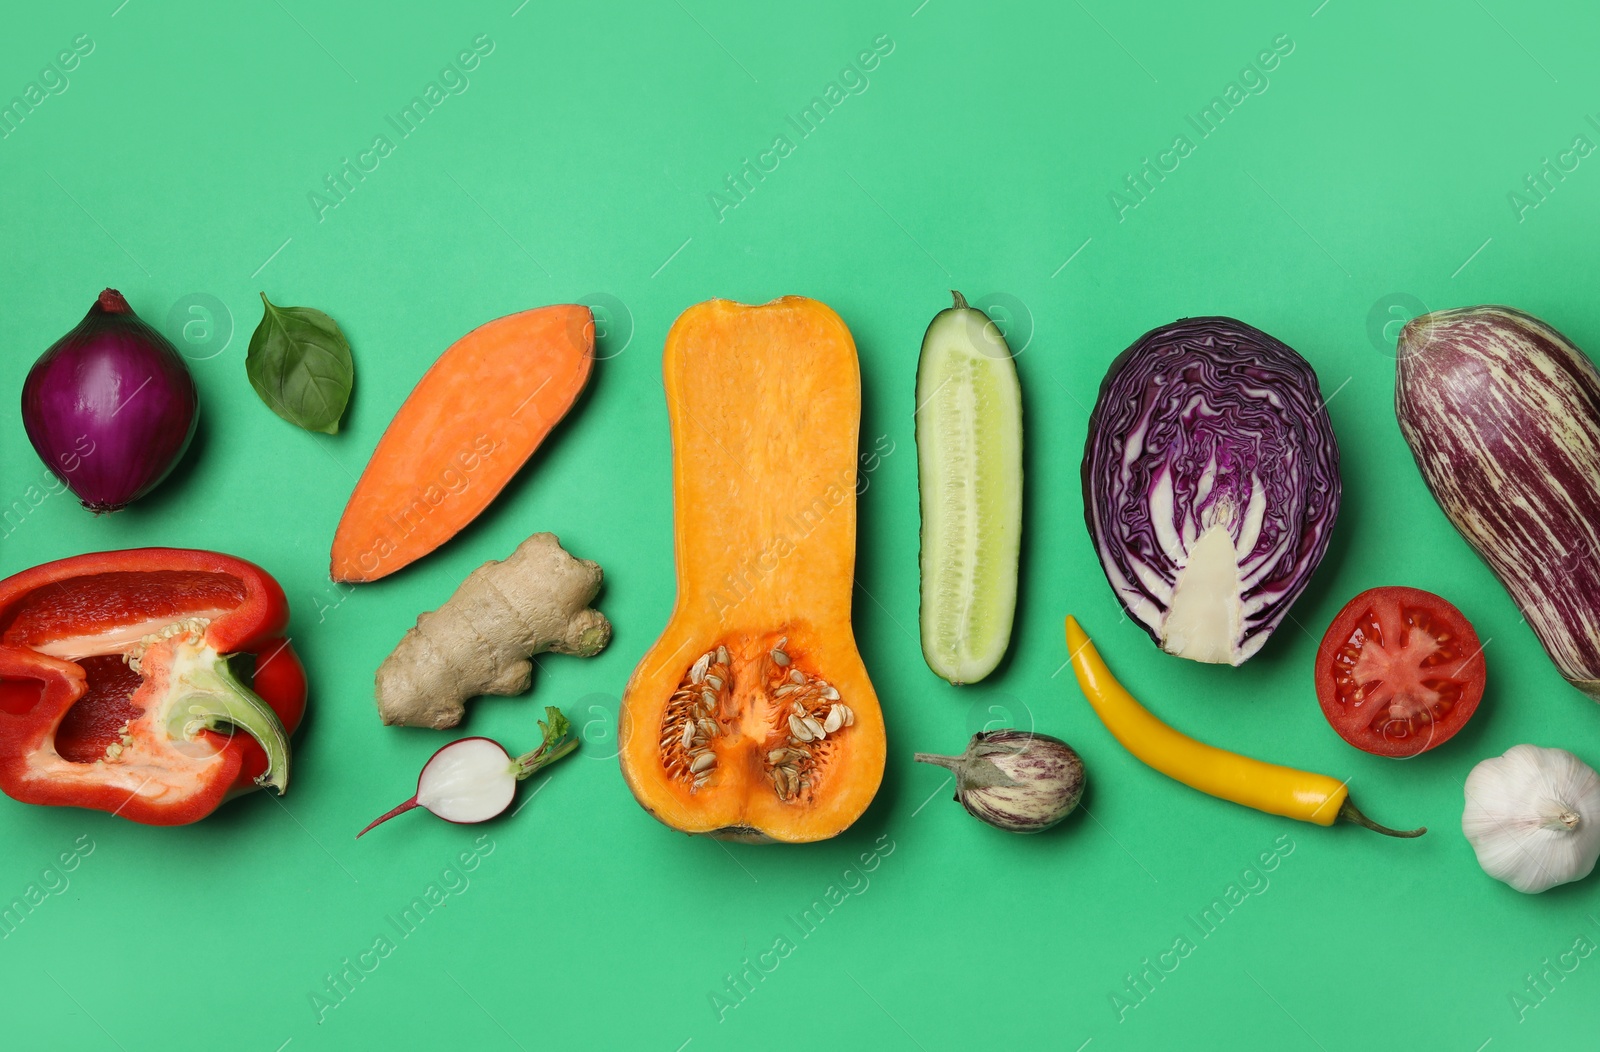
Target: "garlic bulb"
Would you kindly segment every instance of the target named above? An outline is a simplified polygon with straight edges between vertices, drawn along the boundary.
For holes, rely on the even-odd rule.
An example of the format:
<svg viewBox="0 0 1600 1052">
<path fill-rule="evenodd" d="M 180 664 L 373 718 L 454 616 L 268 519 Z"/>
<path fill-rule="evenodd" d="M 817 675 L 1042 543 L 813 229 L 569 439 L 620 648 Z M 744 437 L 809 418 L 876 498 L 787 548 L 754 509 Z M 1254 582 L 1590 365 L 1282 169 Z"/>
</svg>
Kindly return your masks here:
<svg viewBox="0 0 1600 1052">
<path fill-rule="evenodd" d="M 1525 744 L 1514 746 L 1501 756 L 1481 761 L 1466 778 L 1462 828 L 1485 872 L 1525 893 L 1538 893 L 1556 885 L 1582 879 L 1592 871 L 1600 854 L 1600 775 L 1568 751 Z"/>
</svg>

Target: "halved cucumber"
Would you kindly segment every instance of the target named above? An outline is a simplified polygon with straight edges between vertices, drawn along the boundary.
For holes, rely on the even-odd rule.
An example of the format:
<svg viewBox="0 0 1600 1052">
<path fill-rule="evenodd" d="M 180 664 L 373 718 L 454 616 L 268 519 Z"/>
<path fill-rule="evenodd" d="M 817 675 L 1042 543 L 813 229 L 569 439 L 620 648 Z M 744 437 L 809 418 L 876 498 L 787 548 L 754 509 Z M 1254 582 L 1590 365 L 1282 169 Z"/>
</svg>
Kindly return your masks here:
<svg viewBox="0 0 1600 1052">
<path fill-rule="evenodd" d="M 921 639 L 926 662 L 936 674 L 956 685 L 979 681 L 995 669 L 1007 649 L 1015 612 L 1022 504 L 1022 435 L 1020 386 L 1011 353 L 1000 331 L 981 310 L 969 307 L 959 292 L 954 292 L 954 306 L 937 314 L 925 334 L 918 367 L 916 425 L 921 503 Z"/>
</svg>

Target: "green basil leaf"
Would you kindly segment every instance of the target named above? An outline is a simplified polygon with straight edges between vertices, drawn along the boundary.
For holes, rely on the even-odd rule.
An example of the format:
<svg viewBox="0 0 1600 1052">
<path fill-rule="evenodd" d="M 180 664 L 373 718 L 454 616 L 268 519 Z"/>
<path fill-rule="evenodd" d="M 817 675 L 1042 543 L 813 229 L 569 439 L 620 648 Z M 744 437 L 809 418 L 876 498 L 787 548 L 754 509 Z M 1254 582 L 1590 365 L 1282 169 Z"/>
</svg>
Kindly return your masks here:
<svg viewBox="0 0 1600 1052">
<path fill-rule="evenodd" d="M 249 380 L 261 399 L 281 418 L 302 428 L 332 434 L 336 433 L 353 385 L 353 362 L 349 345 L 336 322 L 321 311 L 307 307 L 276 307 L 261 293 L 265 312 L 249 343 L 246 365 Z"/>
</svg>

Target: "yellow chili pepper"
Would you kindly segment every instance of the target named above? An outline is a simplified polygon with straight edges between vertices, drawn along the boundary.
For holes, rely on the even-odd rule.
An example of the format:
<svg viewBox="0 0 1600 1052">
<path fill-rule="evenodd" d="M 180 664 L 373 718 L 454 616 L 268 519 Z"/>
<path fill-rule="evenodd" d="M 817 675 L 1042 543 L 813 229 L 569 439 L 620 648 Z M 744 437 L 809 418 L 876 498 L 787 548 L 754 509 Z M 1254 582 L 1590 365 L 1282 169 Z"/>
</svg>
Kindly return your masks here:
<svg viewBox="0 0 1600 1052">
<path fill-rule="evenodd" d="M 1267 763 L 1194 740 L 1162 722 L 1128 693 L 1114 677 L 1074 617 L 1066 617 L 1066 638 L 1072 665 L 1082 691 L 1106 727 L 1129 752 L 1155 770 L 1208 794 L 1268 813 L 1326 826 L 1343 819 L 1390 836 L 1415 837 L 1427 830 L 1395 831 L 1369 820 L 1349 800 L 1346 784 L 1332 777 Z"/>
</svg>

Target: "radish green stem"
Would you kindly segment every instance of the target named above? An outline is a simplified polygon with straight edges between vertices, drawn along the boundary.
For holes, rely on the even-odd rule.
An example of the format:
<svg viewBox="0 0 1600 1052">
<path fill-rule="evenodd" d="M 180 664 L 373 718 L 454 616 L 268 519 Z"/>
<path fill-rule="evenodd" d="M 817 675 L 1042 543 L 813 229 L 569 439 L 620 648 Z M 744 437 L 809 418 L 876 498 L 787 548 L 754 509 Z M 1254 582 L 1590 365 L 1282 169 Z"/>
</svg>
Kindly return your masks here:
<svg viewBox="0 0 1600 1052">
<path fill-rule="evenodd" d="M 578 747 L 578 739 L 570 737 L 570 723 L 557 707 L 546 707 L 546 719 L 538 722 L 545 738 L 536 749 L 517 758 L 513 763 L 518 781 L 525 780 L 536 772 L 569 754 Z"/>
</svg>

